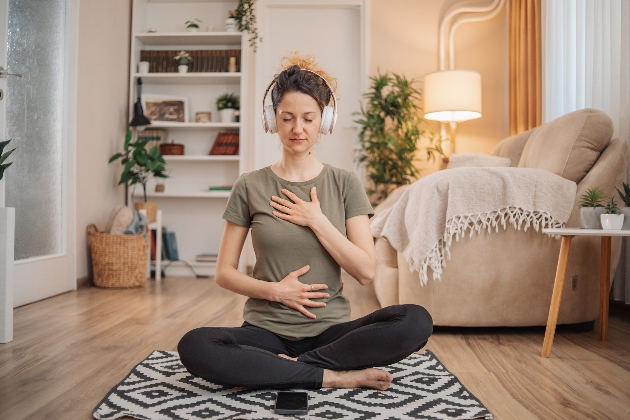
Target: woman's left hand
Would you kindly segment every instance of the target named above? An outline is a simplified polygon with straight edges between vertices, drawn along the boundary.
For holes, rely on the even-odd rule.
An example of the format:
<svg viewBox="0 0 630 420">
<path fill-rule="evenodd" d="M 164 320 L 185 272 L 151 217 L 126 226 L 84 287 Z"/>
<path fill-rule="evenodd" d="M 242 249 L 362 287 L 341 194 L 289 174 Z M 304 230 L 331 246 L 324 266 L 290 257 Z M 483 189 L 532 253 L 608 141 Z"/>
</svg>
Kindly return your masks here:
<svg viewBox="0 0 630 420">
<path fill-rule="evenodd" d="M 276 196 L 272 196 L 272 200 L 269 204 L 277 211 L 273 211 L 274 216 L 301 226 L 310 227 L 315 221 L 324 216 L 321 210 L 320 203 L 317 197 L 316 188 L 314 187 L 310 190 L 311 202 L 306 202 L 290 191 L 282 188 L 281 192 L 288 197 L 291 201 Z"/>
</svg>

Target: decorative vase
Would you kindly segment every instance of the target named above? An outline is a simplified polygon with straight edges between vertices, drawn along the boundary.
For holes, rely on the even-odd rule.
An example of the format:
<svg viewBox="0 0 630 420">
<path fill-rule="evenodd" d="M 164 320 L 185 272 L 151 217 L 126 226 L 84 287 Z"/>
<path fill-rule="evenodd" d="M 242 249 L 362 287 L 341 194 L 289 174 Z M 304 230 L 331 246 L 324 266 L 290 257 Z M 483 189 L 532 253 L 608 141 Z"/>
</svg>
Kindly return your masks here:
<svg viewBox="0 0 630 420">
<path fill-rule="evenodd" d="M 163 184 L 156 184 L 155 187 L 155 192 L 164 192 L 165 190 L 165 185 Z"/>
<path fill-rule="evenodd" d="M 233 32 L 237 31 L 237 24 L 235 19 L 233 18 L 227 18 L 226 21 L 226 31 L 229 32 Z"/>
<path fill-rule="evenodd" d="M 187 73 L 188 69 L 188 65 L 179 65 L 178 68 L 178 72 L 181 73 Z"/>
<path fill-rule="evenodd" d="M 140 211 L 141 209 L 145 209 L 146 211 L 149 222 L 154 222 L 156 217 L 158 207 L 158 203 L 156 202 L 135 202 L 134 207 L 136 211 Z"/>
<path fill-rule="evenodd" d="M 621 214 L 624 215 L 624 221 L 621 229 L 624 230 L 630 230 L 630 207 L 624 207 L 620 209 Z"/>
<path fill-rule="evenodd" d="M 602 229 L 601 220 L 600 216 L 606 211 L 603 207 L 582 207 L 580 210 L 580 229 Z"/>
<path fill-rule="evenodd" d="M 233 122 L 236 110 L 229 108 L 225 108 L 227 109 L 223 109 L 219 110 L 220 115 L 222 123 L 226 123 Z"/>
<path fill-rule="evenodd" d="M 620 230 L 622 227 L 624 219 L 624 214 L 603 214 L 600 216 L 602 228 L 605 230 Z"/>
</svg>

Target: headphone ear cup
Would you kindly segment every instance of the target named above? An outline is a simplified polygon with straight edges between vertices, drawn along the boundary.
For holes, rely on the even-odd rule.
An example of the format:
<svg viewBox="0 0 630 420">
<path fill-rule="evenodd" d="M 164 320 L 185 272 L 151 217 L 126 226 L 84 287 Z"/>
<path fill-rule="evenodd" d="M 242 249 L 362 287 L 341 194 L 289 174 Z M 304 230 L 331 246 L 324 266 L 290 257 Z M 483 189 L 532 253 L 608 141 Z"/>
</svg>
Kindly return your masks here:
<svg viewBox="0 0 630 420">
<path fill-rule="evenodd" d="M 277 133 L 276 118 L 275 113 L 273 109 L 273 105 L 268 105 L 264 107 L 263 116 L 263 127 L 265 132 L 273 134 Z"/>
<path fill-rule="evenodd" d="M 319 134 L 329 134 L 332 130 L 333 126 L 334 128 L 333 108 L 329 106 L 325 106 L 322 112 L 322 117 L 321 124 L 319 130 Z"/>
</svg>

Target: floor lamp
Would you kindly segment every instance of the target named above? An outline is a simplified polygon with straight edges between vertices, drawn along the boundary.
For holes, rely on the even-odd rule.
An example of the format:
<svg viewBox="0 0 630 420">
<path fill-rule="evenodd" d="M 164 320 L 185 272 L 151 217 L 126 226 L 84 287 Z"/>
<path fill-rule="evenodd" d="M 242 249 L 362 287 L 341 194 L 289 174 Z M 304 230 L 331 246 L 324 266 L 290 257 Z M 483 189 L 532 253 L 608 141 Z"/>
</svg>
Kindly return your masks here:
<svg viewBox="0 0 630 420">
<path fill-rule="evenodd" d="M 479 73 L 471 70 L 446 70 L 427 74 L 424 78 L 423 88 L 424 92 L 424 119 L 438 121 L 450 124 L 450 150 L 444 150 L 445 154 L 444 163 L 448 163 L 448 159 L 456 150 L 456 127 L 457 123 L 481 117 L 481 77 Z"/>
</svg>

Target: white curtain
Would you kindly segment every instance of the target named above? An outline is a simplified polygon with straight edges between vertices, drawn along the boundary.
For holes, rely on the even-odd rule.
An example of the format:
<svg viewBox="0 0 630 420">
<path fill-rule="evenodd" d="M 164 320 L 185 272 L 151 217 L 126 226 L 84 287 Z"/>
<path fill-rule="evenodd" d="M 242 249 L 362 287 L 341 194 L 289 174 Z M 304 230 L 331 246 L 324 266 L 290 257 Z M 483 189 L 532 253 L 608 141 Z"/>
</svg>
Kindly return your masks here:
<svg viewBox="0 0 630 420">
<path fill-rule="evenodd" d="M 630 143 L 630 0 L 543 0 L 543 123 L 575 110 L 589 107 L 604 111 L 612 118 L 615 128 L 613 137 L 620 137 Z M 630 239 L 624 238 L 622 253 L 613 284 L 613 298 L 630 304 Z"/>
</svg>

